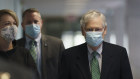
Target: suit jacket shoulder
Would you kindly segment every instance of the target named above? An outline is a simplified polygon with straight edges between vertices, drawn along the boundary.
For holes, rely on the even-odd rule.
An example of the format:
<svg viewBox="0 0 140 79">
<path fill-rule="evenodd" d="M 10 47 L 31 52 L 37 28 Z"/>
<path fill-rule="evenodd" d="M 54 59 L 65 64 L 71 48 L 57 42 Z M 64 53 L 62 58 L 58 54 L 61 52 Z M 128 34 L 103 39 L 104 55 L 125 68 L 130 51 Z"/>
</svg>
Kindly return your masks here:
<svg viewBox="0 0 140 79">
<path fill-rule="evenodd" d="M 16 41 L 16 45 L 18 46 L 25 47 L 25 43 L 26 43 L 25 37 L 22 38 L 17 40 Z"/>
<path fill-rule="evenodd" d="M 59 39 L 55 37 L 48 35 L 46 35 L 42 34 L 42 40 L 46 40 L 50 42 L 58 43 L 61 42 L 61 43 L 63 42 Z"/>
<path fill-rule="evenodd" d="M 78 54 L 82 52 L 87 52 L 87 45 L 88 44 L 84 43 L 80 45 L 79 45 L 69 48 L 64 51 L 65 53 L 63 54 L 75 54 L 73 55 Z"/>
<path fill-rule="evenodd" d="M 59 39 L 55 37 L 49 35 L 45 35 L 43 33 L 41 37 L 42 41 L 46 41 L 44 42 L 48 41 L 52 44 L 56 44 L 54 45 L 59 44 L 63 44 L 62 40 Z M 16 45 L 18 46 L 25 47 L 26 40 L 24 36 L 23 38 L 16 40 Z"/>
<path fill-rule="evenodd" d="M 104 46 L 105 44 L 104 48 L 105 46 L 117 49 L 125 49 L 125 48 L 119 45 L 114 44 L 110 43 L 104 41 L 103 44 Z"/>
<path fill-rule="evenodd" d="M 43 49 L 45 49 L 44 46 L 47 46 L 48 48 L 48 52 L 51 50 L 55 51 L 54 50 L 54 49 L 58 51 L 59 52 L 61 52 L 65 49 L 63 43 L 61 39 L 51 36 L 47 35 L 43 35 L 42 33 L 41 42 L 42 40 L 42 45 Z M 44 52 L 45 52 L 45 51 L 44 50 Z"/>
<path fill-rule="evenodd" d="M 123 47 L 118 45 L 109 43 L 107 42 L 103 42 L 103 50 L 102 54 L 105 55 L 103 54 L 111 55 L 115 56 L 113 55 L 118 55 L 127 54 L 126 50 L 127 49 Z"/>
</svg>

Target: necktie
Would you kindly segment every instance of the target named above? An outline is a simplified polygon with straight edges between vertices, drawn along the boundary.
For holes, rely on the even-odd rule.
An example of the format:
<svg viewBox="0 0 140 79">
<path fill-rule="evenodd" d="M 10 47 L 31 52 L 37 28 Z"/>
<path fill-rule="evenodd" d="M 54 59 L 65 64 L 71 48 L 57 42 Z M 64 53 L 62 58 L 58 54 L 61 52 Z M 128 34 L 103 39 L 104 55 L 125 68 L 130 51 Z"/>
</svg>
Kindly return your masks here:
<svg viewBox="0 0 140 79">
<path fill-rule="evenodd" d="M 36 41 L 31 41 L 30 44 L 30 52 L 36 64 L 37 54 L 37 53 L 35 49 L 36 49 L 35 42 Z"/>
<path fill-rule="evenodd" d="M 98 53 L 97 52 L 93 52 L 93 57 L 91 63 L 91 67 L 92 79 L 100 79 L 100 72 L 98 60 L 96 57 L 96 56 Z"/>
</svg>

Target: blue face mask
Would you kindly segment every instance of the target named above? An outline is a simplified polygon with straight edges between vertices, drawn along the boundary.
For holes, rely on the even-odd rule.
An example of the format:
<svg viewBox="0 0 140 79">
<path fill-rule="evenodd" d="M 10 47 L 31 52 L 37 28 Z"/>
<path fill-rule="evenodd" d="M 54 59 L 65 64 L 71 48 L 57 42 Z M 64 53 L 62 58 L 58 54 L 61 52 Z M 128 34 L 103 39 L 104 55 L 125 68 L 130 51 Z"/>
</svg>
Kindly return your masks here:
<svg viewBox="0 0 140 79">
<path fill-rule="evenodd" d="M 92 45 L 90 46 L 96 47 L 100 45 L 103 41 L 102 34 L 102 32 L 86 32 L 86 40 L 87 44 Z"/>
<path fill-rule="evenodd" d="M 40 26 L 36 24 L 32 24 L 30 25 L 26 25 L 25 28 L 25 33 L 31 37 L 33 38 L 37 38 L 40 33 Z"/>
</svg>

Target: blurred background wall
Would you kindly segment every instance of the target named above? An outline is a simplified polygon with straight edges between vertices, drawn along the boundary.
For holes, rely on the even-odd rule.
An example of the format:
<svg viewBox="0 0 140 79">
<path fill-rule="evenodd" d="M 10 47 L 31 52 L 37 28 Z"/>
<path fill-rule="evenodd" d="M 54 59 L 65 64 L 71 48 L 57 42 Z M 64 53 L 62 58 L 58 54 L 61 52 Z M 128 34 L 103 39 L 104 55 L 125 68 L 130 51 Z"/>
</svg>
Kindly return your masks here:
<svg viewBox="0 0 140 79">
<path fill-rule="evenodd" d="M 36 8 L 41 12 L 44 23 L 42 31 L 42 33 L 52 35 L 57 37 L 63 40 L 65 47 L 67 48 L 86 42 L 81 34 L 80 22 L 79 22 L 82 15 L 86 12 L 93 9 L 96 9 L 104 13 L 107 18 L 108 27 L 107 30 L 107 34 L 105 38 L 105 42 L 106 41 L 123 46 L 127 49 L 132 69 L 133 73 L 134 79 L 140 79 L 140 52 L 139 53 L 140 45 L 140 18 L 140 9 L 139 11 L 140 4 L 139 6 L 140 2 L 139 0 L 0 0 L 0 9 L 9 9 L 14 10 L 17 14 L 19 18 L 19 19 L 21 23 L 21 15 L 24 10 L 28 8 Z M 19 33 L 17 37 L 17 39 L 21 38 L 22 36 L 22 29 L 20 24 L 19 26 Z"/>
</svg>

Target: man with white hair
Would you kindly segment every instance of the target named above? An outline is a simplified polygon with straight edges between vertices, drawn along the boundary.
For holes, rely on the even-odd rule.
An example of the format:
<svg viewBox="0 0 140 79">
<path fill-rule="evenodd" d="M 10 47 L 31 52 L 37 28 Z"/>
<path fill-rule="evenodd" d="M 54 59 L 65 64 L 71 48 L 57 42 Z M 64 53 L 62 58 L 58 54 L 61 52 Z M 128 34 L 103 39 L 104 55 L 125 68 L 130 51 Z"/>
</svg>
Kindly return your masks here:
<svg viewBox="0 0 140 79">
<path fill-rule="evenodd" d="M 81 19 L 80 24 L 81 22 L 81 28 L 83 36 L 85 37 L 86 43 L 73 47 L 68 49 L 63 52 L 60 64 L 59 74 L 59 79 L 133 79 L 129 61 L 126 49 L 123 47 L 105 42 L 104 39 L 105 36 L 107 31 L 107 26 L 106 19 L 104 15 L 98 11 L 94 10 L 87 12 Z"/>
</svg>

